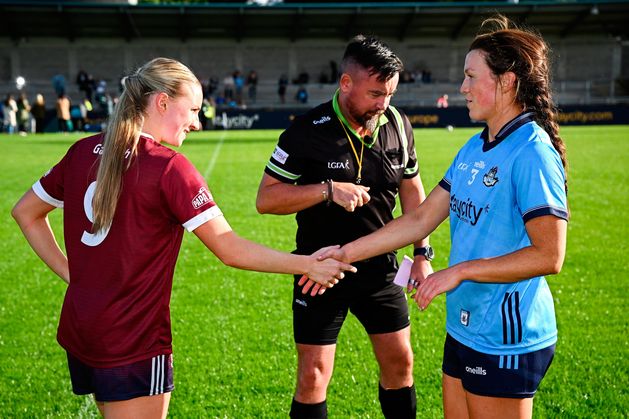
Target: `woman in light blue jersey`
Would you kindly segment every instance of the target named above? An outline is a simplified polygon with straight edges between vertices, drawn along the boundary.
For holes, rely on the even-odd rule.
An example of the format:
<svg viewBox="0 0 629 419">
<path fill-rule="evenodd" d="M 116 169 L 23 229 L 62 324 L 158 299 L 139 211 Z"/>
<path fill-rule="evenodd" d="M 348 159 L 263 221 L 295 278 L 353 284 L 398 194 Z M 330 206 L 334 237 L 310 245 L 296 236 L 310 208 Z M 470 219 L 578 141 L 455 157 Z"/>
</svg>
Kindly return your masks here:
<svg viewBox="0 0 629 419">
<path fill-rule="evenodd" d="M 557 334 L 553 300 L 544 275 L 559 273 L 564 260 L 568 214 L 565 146 L 559 135 L 551 92 L 547 45 L 537 33 L 514 27 L 508 19 L 499 15 L 483 22 L 480 33 L 473 41 L 466 56 L 463 82 L 460 91 L 465 96 L 470 118 L 487 123 L 485 129 L 471 138 L 458 153 L 445 175 L 421 206 L 393 221 L 380 230 L 328 253 L 349 262 L 364 259 L 402 247 L 430 234 L 442 222 L 450 216 L 451 250 L 448 268 L 430 275 L 418 285 L 414 299 L 423 311 L 438 294 L 446 293 L 447 316 L 443 366 L 444 415 L 448 417 L 531 418 L 533 408 L 533 397 L 553 358 Z M 302 291 L 314 293 L 326 291 L 307 281 Z"/>
</svg>

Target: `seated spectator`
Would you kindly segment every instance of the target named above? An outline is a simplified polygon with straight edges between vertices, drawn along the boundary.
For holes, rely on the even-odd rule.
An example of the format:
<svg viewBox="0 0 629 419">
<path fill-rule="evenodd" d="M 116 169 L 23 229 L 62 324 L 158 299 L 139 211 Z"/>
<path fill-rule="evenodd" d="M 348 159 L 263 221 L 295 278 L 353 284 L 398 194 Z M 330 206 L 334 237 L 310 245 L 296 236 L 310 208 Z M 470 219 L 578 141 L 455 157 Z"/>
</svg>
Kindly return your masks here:
<svg viewBox="0 0 629 419">
<path fill-rule="evenodd" d="M 308 93 L 305 87 L 306 86 L 301 85 L 298 90 L 295 97 L 297 101 L 304 104 L 307 103 L 308 99 Z"/>
<path fill-rule="evenodd" d="M 209 130 L 210 129 L 214 129 L 214 122 L 216 115 L 216 106 L 213 97 L 203 99 L 203 102 L 201 111 L 202 119 L 202 123 L 203 129 Z"/>
<path fill-rule="evenodd" d="M 306 72 L 304 71 L 300 73 L 297 78 L 293 80 L 293 83 L 296 84 L 308 84 L 309 82 L 309 74 Z"/>
<path fill-rule="evenodd" d="M 229 74 L 223 79 L 223 83 L 224 95 L 226 101 L 230 101 L 234 96 L 234 92 L 235 84 L 233 75 Z"/>
<path fill-rule="evenodd" d="M 80 70 L 77 75 L 76 82 L 80 91 L 84 93 L 86 99 L 92 100 L 93 91 L 95 86 L 95 82 L 92 76 L 83 70 Z"/>
<path fill-rule="evenodd" d="M 72 123 L 75 131 L 85 131 L 85 127 L 87 120 L 88 104 L 91 109 L 91 103 L 86 99 L 82 99 L 77 106 L 72 106 L 70 111 Z"/>
<path fill-rule="evenodd" d="M 427 70 L 423 69 L 425 70 L 422 70 L 422 82 L 426 84 L 428 84 L 432 82 L 432 75 L 431 71 Z"/>
<path fill-rule="evenodd" d="M 449 104 L 448 103 L 448 96 L 449 95 L 445 94 L 438 98 L 437 103 L 437 107 L 440 108 L 448 108 Z"/>
<path fill-rule="evenodd" d="M 205 93 L 205 97 L 207 98 L 212 97 L 215 95 L 218 90 L 219 85 L 219 81 L 217 77 L 213 76 L 211 76 L 208 80 L 206 89 Z"/>
<path fill-rule="evenodd" d="M 109 103 L 111 99 L 107 92 L 107 82 L 104 80 L 99 80 L 96 85 L 95 104 L 99 112 L 108 117 L 111 113 Z"/>
<path fill-rule="evenodd" d="M 238 105 L 242 104 L 243 102 L 243 90 L 245 82 L 244 78 L 239 70 L 235 70 L 233 73 L 234 86 L 235 92 L 235 100 Z"/>
<path fill-rule="evenodd" d="M 258 76 L 256 71 L 255 70 L 251 70 L 248 76 L 247 80 L 248 92 L 248 96 L 252 103 L 255 103 L 257 98 L 257 92 Z"/>
</svg>

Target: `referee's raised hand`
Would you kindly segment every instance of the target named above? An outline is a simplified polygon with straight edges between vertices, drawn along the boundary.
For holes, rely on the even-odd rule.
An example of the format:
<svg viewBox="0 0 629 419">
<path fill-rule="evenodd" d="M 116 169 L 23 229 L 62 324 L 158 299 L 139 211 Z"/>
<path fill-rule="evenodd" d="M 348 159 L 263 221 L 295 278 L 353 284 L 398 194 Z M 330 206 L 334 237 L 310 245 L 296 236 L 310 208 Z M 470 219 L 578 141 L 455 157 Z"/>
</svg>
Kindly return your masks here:
<svg viewBox="0 0 629 419">
<path fill-rule="evenodd" d="M 340 206 L 349 212 L 353 212 L 355 209 L 367 204 L 371 198 L 368 192 L 370 188 L 365 186 L 347 182 L 334 182 L 334 190 L 333 201 Z"/>
</svg>

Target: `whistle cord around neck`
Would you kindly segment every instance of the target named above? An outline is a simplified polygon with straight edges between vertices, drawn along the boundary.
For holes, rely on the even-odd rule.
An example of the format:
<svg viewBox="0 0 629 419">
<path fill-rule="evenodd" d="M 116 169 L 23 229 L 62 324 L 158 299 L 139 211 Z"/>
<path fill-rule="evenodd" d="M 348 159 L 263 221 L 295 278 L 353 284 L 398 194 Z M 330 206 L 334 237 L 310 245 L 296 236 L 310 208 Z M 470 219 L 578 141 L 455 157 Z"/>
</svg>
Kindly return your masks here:
<svg viewBox="0 0 629 419">
<path fill-rule="evenodd" d="M 352 139 L 347 130 L 344 123 L 338 118 L 345 133 L 352 150 L 357 162 L 358 167 L 358 171 L 356 180 L 356 184 L 360 184 L 362 180 L 361 176 L 362 170 L 362 166 L 364 151 L 364 143 L 365 142 L 361 141 L 361 152 L 359 157 L 355 147 L 353 143 Z"/>
</svg>

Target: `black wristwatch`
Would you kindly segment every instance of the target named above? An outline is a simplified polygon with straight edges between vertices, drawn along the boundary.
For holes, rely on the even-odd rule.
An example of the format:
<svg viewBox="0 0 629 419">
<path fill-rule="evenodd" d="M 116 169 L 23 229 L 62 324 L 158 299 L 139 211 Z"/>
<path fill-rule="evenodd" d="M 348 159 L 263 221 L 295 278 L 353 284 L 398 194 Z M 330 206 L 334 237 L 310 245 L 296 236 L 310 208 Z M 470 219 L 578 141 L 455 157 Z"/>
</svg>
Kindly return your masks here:
<svg viewBox="0 0 629 419">
<path fill-rule="evenodd" d="M 429 245 L 423 247 L 415 248 L 413 254 L 415 256 L 424 256 L 427 261 L 432 261 L 434 257 L 434 252 L 433 248 Z"/>
</svg>

